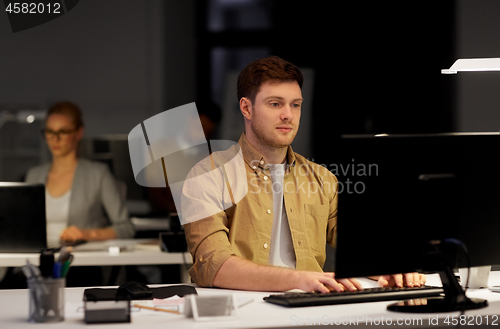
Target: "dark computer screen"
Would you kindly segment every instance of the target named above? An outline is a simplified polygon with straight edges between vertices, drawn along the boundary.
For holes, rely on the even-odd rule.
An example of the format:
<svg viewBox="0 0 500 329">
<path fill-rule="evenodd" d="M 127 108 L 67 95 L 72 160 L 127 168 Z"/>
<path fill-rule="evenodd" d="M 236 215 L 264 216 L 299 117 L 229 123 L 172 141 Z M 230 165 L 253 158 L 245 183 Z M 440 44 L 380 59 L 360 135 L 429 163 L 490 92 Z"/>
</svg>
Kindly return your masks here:
<svg viewBox="0 0 500 329">
<path fill-rule="evenodd" d="M 434 249 L 429 242 L 453 238 L 464 242 L 469 252 L 471 266 L 500 264 L 500 166 L 500 135 L 496 134 L 457 134 L 374 136 L 344 136 L 337 151 L 335 164 L 331 165 L 339 181 L 338 233 L 336 255 L 336 277 L 353 277 L 421 271 L 439 271 L 438 265 L 430 256 Z M 466 266 L 465 259 L 459 252 L 457 266 Z"/>
<path fill-rule="evenodd" d="M 47 247 L 46 242 L 46 223 L 45 200 L 45 189 L 43 184 L 12 183 L 0 182 L 0 252 L 38 252 Z"/>
</svg>

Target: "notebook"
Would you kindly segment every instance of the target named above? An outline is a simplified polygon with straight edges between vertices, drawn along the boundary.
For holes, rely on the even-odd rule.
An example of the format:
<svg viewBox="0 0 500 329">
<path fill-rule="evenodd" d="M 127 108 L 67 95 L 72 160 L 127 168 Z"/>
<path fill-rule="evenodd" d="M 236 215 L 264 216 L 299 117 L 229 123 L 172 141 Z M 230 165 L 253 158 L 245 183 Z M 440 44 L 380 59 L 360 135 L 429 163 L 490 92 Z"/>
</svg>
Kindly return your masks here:
<svg viewBox="0 0 500 329">
<path fill-rule="evenodd" d="M 0 182 L 0 252 L 4 253 L 39 252 L 43 249 L 47 248 L 46 235 L 45 189 L 43 184 L 13 183 Z"/>
</svg>

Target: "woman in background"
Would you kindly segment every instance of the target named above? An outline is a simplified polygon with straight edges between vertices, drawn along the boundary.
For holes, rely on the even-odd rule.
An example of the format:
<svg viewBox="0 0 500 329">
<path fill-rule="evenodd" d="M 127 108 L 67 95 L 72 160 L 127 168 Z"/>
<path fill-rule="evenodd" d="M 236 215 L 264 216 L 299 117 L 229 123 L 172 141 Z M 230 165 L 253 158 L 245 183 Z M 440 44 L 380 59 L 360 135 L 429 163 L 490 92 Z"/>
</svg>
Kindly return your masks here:
<svg viewBox="0 0 500 329">
<path fill-rule="evenodd" d="M 47 240 L 49 248 L 82 240 L 87 241 L 120 238 L 132 238 L 136 232 L 130 221 L 125 203 L 125 195 L 105 164 L 94 162 L 78 157 L 78 146 L 84 132 L 84 126 L 80 109 L 74 104 L 69 102 L 57 103 L 49 109 L 46 118 L 45 127 L 42 131 L 52 156 L 52 162 L 32 168 L 27 172 L 26 183 L 44 183 L 46 188 Z"/>
</svg>

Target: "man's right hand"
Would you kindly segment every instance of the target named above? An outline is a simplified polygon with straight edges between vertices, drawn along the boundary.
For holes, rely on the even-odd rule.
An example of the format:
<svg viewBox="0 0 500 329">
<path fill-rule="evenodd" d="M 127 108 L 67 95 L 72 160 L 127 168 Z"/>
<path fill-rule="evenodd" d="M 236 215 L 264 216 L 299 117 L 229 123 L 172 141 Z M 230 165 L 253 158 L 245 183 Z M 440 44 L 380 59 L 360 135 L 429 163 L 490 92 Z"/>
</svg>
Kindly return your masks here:
<svg viewBox="0 0 500 329">
<path fill-rule="evenodd" d="M 235 256 L 230 256 L 222 265 L 219 269 L 213 281 L 213 286 L 228 289 L 235 289 L 259 291 L 285 291 L 295 289 L 300 289 L 309 292 L 315 291 L 324 293 L 328 293 L 332 290 L 339 291 L 343 291 L 347 290 L 352 291 L 363 289 L 362 285 L 355 279 L 343 279 L 335 280 L 335 274 L 331 272 L 325 272 L 327 273 L 307 271 L 264 265 L 259 265 L 245 259 Z"/>
<path fill-rule="evenodd" d="M 324 272 L 294 271 L 293 277 L 296 287 L 307 292 L 314 292 L 312 291 L 327 293 L 333 290 L 340 292 L 348 290 L 349 291 L 363 290 L 362 285 L 355 279 L 335 279 L 335 274 L 331 272 Z"/>
</svg>

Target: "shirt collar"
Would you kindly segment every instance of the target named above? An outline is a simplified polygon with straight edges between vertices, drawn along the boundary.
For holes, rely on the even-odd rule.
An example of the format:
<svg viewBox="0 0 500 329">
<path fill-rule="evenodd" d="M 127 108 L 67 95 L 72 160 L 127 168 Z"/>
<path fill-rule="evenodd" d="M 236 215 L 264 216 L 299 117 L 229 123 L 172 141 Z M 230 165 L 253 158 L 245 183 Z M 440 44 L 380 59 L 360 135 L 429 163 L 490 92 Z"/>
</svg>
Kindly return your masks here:
<svg viewBox="0 0 500 329">
<path fill-rule="evenodd" d="M 247 139 L 245 133 L 242 134 L 238 142 L 242 150 L 243 157 L 246 163 L 254 170 L 258 168 L 265 169 L 267 163 L 263 156 L 253 147 Z M 287 151 L 287 167 L 295 165 L 296 158 L 291 146 L 289 144 Z"/>
</svg>

